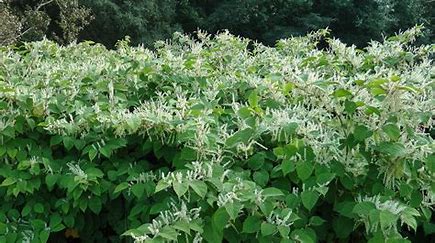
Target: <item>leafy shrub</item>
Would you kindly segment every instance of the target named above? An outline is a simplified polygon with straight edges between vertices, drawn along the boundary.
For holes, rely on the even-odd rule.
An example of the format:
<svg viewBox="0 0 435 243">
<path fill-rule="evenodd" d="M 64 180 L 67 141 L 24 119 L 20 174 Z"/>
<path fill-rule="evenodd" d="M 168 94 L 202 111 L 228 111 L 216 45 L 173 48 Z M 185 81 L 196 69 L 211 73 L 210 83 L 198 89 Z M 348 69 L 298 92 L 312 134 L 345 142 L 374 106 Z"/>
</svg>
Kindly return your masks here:
<svg viewBox="0 0 435 243">
<path fill-rule="evenodd" d="M 314 32 L 307 36 L 281 40 L 272 48 L 224 33 L 212 38 L 201 32 L 197 41 L 176 33 L 172 42 L 157 42 L 155 52 L 139 47 L 129 47 L 127 40 L 118 42 L 117 50 L 106 50 L 103 46 L 88 42 L 62 47 L 50 41 L 27 43 L 18 49 L 2 48 L 0 55 L 0 242 L 60 241 L 70 237 L 92 242 L 131 240 L 146 242 L 178 241 L 183 242 L 245 242 L 338 242 L 407 242 L 423 239 L 435 231 L 435 226 L 431 220 L 435 198 L 434 194 L 435 150 L 432 130 L 434 114 L 434 67 L 431 62 L 434 46 L 413 47 L 409 45 L 421 31 L 416 27 L 382 42 L 373 42 L 364 50 L 346 46 L 338 40 L 327 38 L 327 31 Z M 321 39 L 326 39 L 328 48 L 320 50 L 315 47 Z"/>
</svg>

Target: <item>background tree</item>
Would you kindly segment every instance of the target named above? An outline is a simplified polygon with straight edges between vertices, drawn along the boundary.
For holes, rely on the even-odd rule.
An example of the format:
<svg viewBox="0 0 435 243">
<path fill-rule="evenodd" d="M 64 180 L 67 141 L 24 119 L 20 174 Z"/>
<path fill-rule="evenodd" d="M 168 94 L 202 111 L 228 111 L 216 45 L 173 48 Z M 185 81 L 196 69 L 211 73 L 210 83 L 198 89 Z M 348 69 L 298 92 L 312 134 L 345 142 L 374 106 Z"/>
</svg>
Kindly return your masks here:
<svg viewBox="0 0 435 243">
<path fill-rule="evenodd" d="M 95 18 L 87 28 L 80 35 L 81 39 L 88 39 L 105 44 L 107 46 L 112 46 L 120 39 L 127 35 L 131 37 L 132 44 L 137 44 L 142 43 L 150 47 L 156 40 L 165 39 L 171 36 L 173 32 L 183 30 L 181 26 L 177 21 L 177 1 L 173 0 L 158 0 L 136 1 L 129 0 L 125 1 L 103 0 L 82 0 L 82 3 L 89 8 L 91 8 Z"/>
<path fill-rule="evenodd" d="M 5 44 L 9 44 L 19 40 L 24 41 L 33 41 L 42 39 L 45 35 L 48 39 L 53 39 L 62 44 L 67 44 L 77 39 L 79 33 L 89 22 L 92 18 L 90 9 L 84 7 L 79 4 L 78 0 L 47 0 L 43 1 L 27 0 L 8 0 L 0 3 L 2 13 L 0 25 L 5 29 L 5 33 L 9 33 L 9 41 Z"/>
</svg>

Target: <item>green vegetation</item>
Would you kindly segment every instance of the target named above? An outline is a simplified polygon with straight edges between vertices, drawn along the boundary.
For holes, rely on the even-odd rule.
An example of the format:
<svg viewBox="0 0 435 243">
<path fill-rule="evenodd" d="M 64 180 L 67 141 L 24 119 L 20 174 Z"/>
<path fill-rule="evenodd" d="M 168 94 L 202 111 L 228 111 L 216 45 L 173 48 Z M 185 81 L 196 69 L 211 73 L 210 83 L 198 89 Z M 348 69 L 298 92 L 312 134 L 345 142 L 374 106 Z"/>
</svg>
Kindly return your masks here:
<svg viewBox="0 0 435 243">
<path fill-rule="evenodd" d="M 280 40 L 273 48 L 224 33 L 211 37 L 200 31 L 197 41 L 176 33 L 171 42 L 157 42 L 155 51 L 129 46 L 127 40 L 117 42 L 117 50 L 107 50 L 103 45 L 86 42 L 63 47 L 49 41 L 26 43 L 19 48 L 2 47 L 0 54 L 0 242 L 62 242 L 67 237 L 77 237 L 86 242 L 133 240 L 140 242 L 223 242 L 331 242 L 422 242 L 435 232 L 435 225 L 431 221 L 435 199 L 435 146 L 433 136 L 435 69 L 430 58 L 435 49 L 433 45 L 416 47 L 409 45 L 422 30 L 416 27 L 382 42 L 371 42 L 365 51 L 346 46 L 323 30 L 301 37 Z M 326 41 L 329 49 L 316 49 L 320 40 Z"/>
<path fill-rule="evenodd" d="M 23 40 L 40 40 L 45 33 L 51 39 L 64 44 L 79 38 L 79 40 L 91 40 L 112 48 L 117 41 L 127 35 L 131 37 L 132 44 L 136 45 L 141 43 L 152 48 L 155 41 L 170 38 L 174 31 L 192 33 L 199 28 L 213 34 L 226 28 L 233 34 L 249 38 L 273 46 L 278 39 L 304 35 L 308 32 L 329 26 L 334 36 L 349 44 L 355 44 L 360 47 L 366 46 L 371 39 L 381 41 L 384 35 L 391 35 L 400 30 L 404 30 L 418 24 L 424 24 L 426 28 L 424 38 L 420 38 L 420 42 L 428 44 L 434 38 L 435 29 L 434 24 L 435 8 L 432 0 L 263 0 L 126 0 L 122 1 L 116 0 L 5 0 L 14 15 L 18 16 L 27 28 L 32 27 L 32 31 L 23 36 Z M 13 25 L 0 25 L 4 28 L 14 32 Z M 14 16 L 4 15 L 10 21 Z M 0 3 L 0 9 L 6 4 Z M 93 19 L 88 15 L 92 13 Z"/>
</svg>

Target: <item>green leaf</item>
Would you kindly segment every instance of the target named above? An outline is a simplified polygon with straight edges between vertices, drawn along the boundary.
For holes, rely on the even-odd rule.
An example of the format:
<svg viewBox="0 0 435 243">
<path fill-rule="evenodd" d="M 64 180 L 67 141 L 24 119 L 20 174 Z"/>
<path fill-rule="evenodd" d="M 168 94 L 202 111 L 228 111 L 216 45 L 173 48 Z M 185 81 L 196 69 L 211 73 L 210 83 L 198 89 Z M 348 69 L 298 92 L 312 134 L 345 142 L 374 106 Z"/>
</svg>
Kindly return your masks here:
<svg viewBox="0 0 435 243">
<path fill-rule="evenodd" d="M 316 176 L 316 182 L 321 185 L 329 183 L 331 181 L 335 178 L 335 174 L 329 172 L 326 172 L 322 173 Z"/>
<path fill-rule="evenodd" d="M 50 228 L 54 228 L 56 227 L 62 223 L 62 218 L 58 215 L 60 214 L 55 213 L 55 214 L 50 215 L 49 226 Z"/>
<path fill-rule="evenodd" d="M 381 227 L 384 229 L 386 229 L 391 227 L 395 227 L 397 220 L 398 216 L 388 211 L 384 210 L 382 212 L 381 210 L 379 216 Z"/>
<path fill-rule="evenodd" d="M 155 189 L 155 193 L 156 193 L 165 189 L 169 187 L 171 187 L 169 186 L 171 185 L 166 182 L 162 180 L 158 181 L 158 182 Z"/>
<path fill-rule="evenodd" d="M 247 162 L 249 167 L 254 170 L 256 170 L 260 169 L 263 165 L 265 161 L 265 154 L 263 153 L 257 153 L 250 157 Z"/>
<path fill-rule="evenodd" d="M 406 155 L 406 150 L 403 144 L 399 143 L 389 142 L 381 142 L 375 149 L 382 153 L 388 155 L 395 157 L 398 157 Z"/>
<path fill-rule="evenodd" d="M 288 238 L 288 236 L 290 232 L 290 228 L 286 226 L 282 225 L 278 225 L 277 228 L 280 234 L 283 238 Z"/>
<path fill-rule="evenodd" d="M 254 233 L 260 230 L 261 225 L 261 221 L 259 217 L 253 216 L 248 216 L 245 220 L 243 224 L 243 232 L 246 233 Z"/>
<path fill-rule="evenodd" d="M 356 204 L 353 209 L 352 212 L 359 215 L 364 215 L 368 216 L 371 210 L 376 209 L 376 207 L 374 203 L 370 202 L 360 202 Z"/>
<path fill-rule="evenodd" d="M 91 147 L 88 152 L 88 154 L 90 161 L 93 161 L 95 158 L 98 152 L 94 147 Z"/>
<path fill-rule="evenodd" d="M 175 181 L 173 183 L 173 188 L 179 198 L 180 198 L 187 192 L 189 187 L 188 183 L 181 182 Z"/>
<path fill-rule="evenodd" d="M 45 178 L 45 180 L 48 190 L 51 191 L 56 183 L 59 177 L 59 175 L 57 174 L 47 174 Z"/>
<path fill-rule="evenodd" d="M 316 241 L 315 237 L 313 240 L 313 236 L 309 233 L 309 231 L 305 229 L 296 229 L 292 234 L 292 238 L 293 238 L 299 242 L 304 243 L 315 243 Z"/>
<path fill-rule="evenodd" d="M 419 217 L 420 215 L 420 214 L 416 209 L 412 208 L 407 208 L 407 209 L 403 211 L 400 218 L 402 222 L 402 223 L 406 224 L 414 230 L 415 233 L 417 229 L 417 222 L 416 217 Z"/>
<path fill-rule="evenodd" d="M 233 147 L 240 143 L 247 143 L 251 137 L 254 133 L 254 130 L 251 128 L 246 128 L 235 133 L 227 139 L 225 143 L 227 147 Z"/>
<path fill-rule="evenodd" d="M 138 184 L 134 184 L 131 188 L 132 193 L 138 198 L 140 198 L 144 195 L 145 191 L 145 185 L 142 183 L 136 183 Z"/>
<path fill-rule="evenodd" d="M 346 217 L 339 216 L 334 218 L 332 224 L 334 230 L 337 237 L 343 239 L 347 238 L 354 230 L 354 220 Z"/>
<path fill-rule="evenodd" d="M 173 224 L 173 228 L 184 232 L 190 235 L 190 229 L 189 222 L 183 219 L 182 219 L 178 221 Z"/>
<path fill-rule="evenodd" d="M 284 196 L 284 194 L 280 189 L 272 187 L 268 187 L 270 188 L 267 188 L 262 191 L 262 195 L 266 197 L 266 198 L 269 197 L 275 197 Z"/>
<path fill-rule="evenodd" d="M 104 177 L 104 173 L 99 169 L 94 167 L 91 167 L 87 169 L 86 168 L 85 173 L 90 177 L 100 178 Z"/>
<path fill-rule="evenodd" d="M 130 185 L 126 182 L 122 182 L 122 183 L 116 186 L 113 193 L 115 194 L 124 190 L 128 188 L 129 186 Z"/>
<path fill-rule="evenodd" d="M 230 217 L 228 213 L 226 208 L 222 207 L 220 208 L 218 208 L 214 213 L 212 217 L 212 222 L 214 226 L 213 228 L 214 228 L 219 231 L 222 231 L 228 223 L 228 221 Z"/>
<path fill-rule="evenodd" d="M 281 169 L 284 175 L 284 176 L 291 172 L 293 172 L 295 169 L 295 162 L 289 159 L 284 159 L 281 164 Z"/>
<path fill-rule="evenodd" d="M 190 187 L 192 187 L 192 188 L 195 192 L 196 193 L 202 198 L 204 198 L 207 192 L 207 186 L 205 182 L 201 181 L 191 181 L 190 183 Z"/>
<path fill-rule="evenodd" d="M 355 127 L 354 131 L 354 135 L 355 139 L 359 141 L 363 141 L 371 136 L 372 136 L 373 132 L 369 130 L 369 128 L 363 125 L 359 125 Z"/>
<path fill-rule="evenodd" d="M 391 124 L 391 123 L 384 126 L 383 126 L 382 130 L 388 135 L 391 140 L 397 140 L 400 136 L 401 131 L 400 131 L 399 127 L 395 124 Z"/>
<path fill-rule="evenodd" d="M 100 146 L 99 151 L 100 153 L 107 158 L 111 158 L 110 157 L 112 153 L 112 150 L 110 146 L 106 145 L 101 147 Z"/>
<path fill-rule="evenodd" d="M 303 162 L 298 163 L 296 167 L 296 172 L 299 178 L 303 181 L 307 180 L 311 175 L 314 169 L 313 165 L 309 162 L 305 162 L 301 161 Z"/>
<path fill-rule="evenodd" d="M 287 207 L 291 209 L 295 209 L 299 206 L 300 202 L 300 198 L 296 195 L 291 193 L 286 196 L 285 201 L 287 205 Z"/>
<path fill-rule="evenodd" d="M 253 177 L 254 181 L 259 185 L 262 187 L 267 185 L 266 184 L 268 183 L 269 179 L 269 173 L 265 170 L 262 170 L 254 172 Z"/>
<path fill-rule="evenodd" d="M 172 227 L 168 226 L 164 226 L 160 231 L 158 235 L 166 239 L 174 241 L 177 241 L 177 238 L 178 234 L 176 230 Z"/>
<path fill-rule="evenodd" d="M 433 154 L 429 155 L 426 159 L 426 165 L 429 171 L 433 173 L 435 173 L 435 154 Z"/>
<path fill-rule="evenodd" d="M 352 93 L 350 91 L 343 89 L 339 89 L 333 92 L 333 96 L 339 98 L 341 97 L 352 96 Z"/>
<path fill-rule="evenodd" d="M 88 202 L 88 206 L 92 212 L 93 212 L 98 215 L 100 212 L 102 208 L 102 203 L 100 198 L 96 196 L 91 196 L 91 197 Z"/>
<path fill-rule="evenodd" d="M 258 107 L 259 98 L 256 90 L 253 90 L 250 94 L 248 98 L 249 105 L 253 108 Z"/>
<path fill-rule="evenodd" d="M 5 179 L 0 186 L 9 186 L 14 184 L 18 181 L 17 180 L 16 178 L 9 177 Z"/>
<path fill-rule="evenodd" d="M 301 194 L 301 199 L 302 203 L 306 209 L 311 210 L 314 206 L 319 198 L 319 194 L 315 191 L 311 191 L 312 190 L 308 191 L 303 191 Z"/>
<path fill-rule="evenodd" d="M 314 216 L 310 218 L 309 224 L 315 226 L 319 226 L 325 223 L 327 221 L 318 216 Z"/>
<path fill-rule="evenodd" d="M 39 203 L 37 203 L 33 206 L 33 210 L 37 213 L 42 213 L 44 212 L 44 208 L 43 204 Z"/>
<path fill-rule="evenodd" d="M 51 137 L 50 140 L 50 146 L 52 146 L 57 145 L 61 143 L 63 139 L 63 137 L 59 135 L 55 135 Z"/>
<path fill-rule="evenodd" d="M 228 214 L 232 220 L 235 220 L 237 218 L 243 207 L 244 206 L 240 203 L 236 202 L 233 202 L 225 204 L 225 208 Z"/>
<path fill-rule="evenodd" d="M 8 156 L 13 159 L 15 158 L 18 152 L 18 149 L 14 148 L 8 148 L 7 151 Z"/>
<path fill-rule="evenodd" d="M 39 234 L 39 238 L 41 243 L 46 243 L 48 241 L 50 233 L 50 231 L 44 230 L 42 230 Z"/>
<path fill-rule="evenodd" d="M 261 225 L 261 234 L 264 236 L 272 235 L 276 233 L 277 231 L 277 229 L 275 225 L 265 222 L 264 221 Z"/>
<path fill-rule="evenodd" d="M 74 141 L 75 139 L 71 137 L 66 136 L 62 138 L 63 142 L 64 145 L 67 150 L 71 150 L 69 149 L 73 148 L 74 144 Z"/>
</svg>

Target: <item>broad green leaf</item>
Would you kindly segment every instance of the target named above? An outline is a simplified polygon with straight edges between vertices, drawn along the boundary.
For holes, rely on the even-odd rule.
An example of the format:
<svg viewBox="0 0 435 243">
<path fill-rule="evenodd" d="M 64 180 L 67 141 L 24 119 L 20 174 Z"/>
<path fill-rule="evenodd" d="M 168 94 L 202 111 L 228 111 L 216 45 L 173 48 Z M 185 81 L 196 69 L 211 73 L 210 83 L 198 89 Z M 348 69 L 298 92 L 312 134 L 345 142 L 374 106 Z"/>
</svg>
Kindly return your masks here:
<svg viewBox="0 0 435 243">
<path fill-rule="evenodd" d="M 24 206 L 21 212 L 21 214 L 24 218 L 25 217 L 31 213 L 32 207 L 28 204 L 30 203 L 26 204 L 26 206 Z"/>
<path fill-rule="evenodd" d="M 36 203 L 33 207 L 34 211 L 37 213 L 42 213 L 44 212 L 44 208 L 43 204 L 39 203 Z"/>
<path fill-rule="evenodd" d="M 303 191 L 301 194 L 301 199 L 303 206 L 309 210 L 311 210 L 317 202 L 318 198 L 319 200 L 319 194 L 315 191 L 311 191 L 312 190 L 308 191 Z"/>
<path fill-rule="evenodd" d="M 276 233 L 277 231 L 277 229 L 275 225 L 265 222 L 264 221 L 261 225 L 261 234 L 264 236 L 272 235 Z"/>
<path fill-rule="evenodd" d="M 291 172 L 293 172 L 295 169 L 295 162 L 289 159 L 284 159 L 281 164 L 281 169 L 284 175 L 284 176 Z"/>
<path fill-rule="evenodd" d="M 399 127 L 395 124 L 391 124 L 391 123 L 382 127 L 382 130 L 388 135 L 391 140 L 397 140 L 400 136 L 400 131 Z"/>
<path fill-rule="evenodd" d="M 415 208 L 409 208 L 414 211 L 414 213 L 410 213 L 406 212 L 406 211 L 402 213 L 400 218 L 403 225 L 403 223 L 407 225 L 416 232 L 418 224 L 416 218 L 416 217 L 420 216 L 420 215 L 417 210 L 413 209 Z"/>
<path fill-rule="evenodd" d="M 378 151 L 384 154 L 395 157 L 398 157 L 406 155 L 407 152 L 405 147 L 401 143 L 387 142 L 381 142 L 376 148 Z"/>
<path fill-rule="evenodd" d="M 230 217 L 226 209 L 227 208 L 222 207 L 220 208 L 218 208 L 214 213 L 212 217 L 212 221 L 215 229 L 219 231 L 222 231 L 228 223 L 228 221 L 230 218 Z"/>
<path fill-rule="evenodd" d="M 187 182 L 182 182 L 174 181 L 173 184 L 173 188 L 179 198 L 181 197 L 188 191 L 189 185 Z"/>
<path fill-rule="evenodd" d="M 249 158 L 247 162 L 249 167 L 253 169 L 253 170 L 257 170 L 261 168 L 263 165 L 265 161 L 265 157 L 264 153 L 256 153 L 256 154 Z"/>
<path fill-rule="evenodd" d="M 225 143 L 227 147 L 233 147 L 240 143 L 247 143 L 254 133 L 254 130 L 251 128 L 246 128 L 235 133 L 227 139 Z"/>
<path fill-rule="evenodd" d="M 380 211 L 380 215 L 379 216 L 381 227 L 384 229 L 391 227 L 395 227 L 398 217 L 398 216 L 386 210 L 382 210 L 384 211 Z"/>
<path fill-rule="evenodd" d="M 259 185 L 262 187 L 267 185 L 267 184 L 269 180 L 269 174 L 268 172 L 264 170 L 262 170 L 254 172 L 253 177 L 254 181 Z"/>
<path fill-rule="evenodd" d="M 171 186 L 171 185 L 166 182 L 162 180 L 160 180 L 157 184 L 155 189 L 155 193 L 156 193 L 165 189 Z"/>
<path fill-rule="evenodd" d="M 99 148 L 99 152 L 107 158 L 110 158 L 112 154 L 112 148 L 110 146 L 106 145 L 104 146 L 103 146 Z"/>
<path fill-rule="evenodd" d="M 339 98 L 341 97 L 352 96 L 352 94 L 349 90 L 343 89 L 339 89 L 333 92 L 333 96 Z"/>
<path fill-rule="evenodd" d="M 201 181 L 197 180 L 199 181 L 192 181 L 190 182 L 190 186 L 195 192 L 196 193 L 202 198 L 204 198 L 207 192 L 207 186 L 205 182 Z"/>
<path fill-rule="evenodd" d="M 315 243 L 316 241 L 315 237 L 314 239 L 312 235 L 313 234 L 310 234 L 308 230 L 304 229 L 298 229 L 293 232 L 292 233 L 292 238 L 296 240 L 297 242 L 306 243 Z"/>
<path fill-rule="evenodd" d="M 102 203 L 100 198 L 96 196 L 91 196 L 91 197 L 88 202 L 88 206 L 91 211 L 98 215 L 100 212 L 102 208 Z"/>
<path fill-rule="evenodd" d="M 426 165 L 428 169 L 431 173 L 435 173 L 435 154 L 433 154 L 429 155 L 426 159 Z"/>
<path fill-rule="evenodd" d="M 49 226 L 51 228 L 53 228 L 61 224 L 62 222 L 62 218 L 58 215 L 60 214 L 55 213 L 55 214 L 50 215 Z"/>
<path fill-rule="evenodd" d="M 268 187 L 270 188 L 267 188 L 262 191 L 262 195 L 266 197 L 266 198 L 269 197 L 275 197 L 284 196 L 284 194 L 280 189 L 272 187 Z"/>
<path fill-rule="evenodd" d="M 39 238 L 41 243 L 45 243 L 47 242 L 49 238 L 50 232 L 46 230 L 42 230 L 39 234 Z"/>
<path fill-rule="evenodd" d="M 9 186 L 14 184 L 18 181 L 17 180 L 16 178 L 9 177 L 5 179 L 0 186 Z"/>
<path fill-rule="evenodd" d="M 286 238 L 288 238 L 288 236 L 290 232 L 290 227 L 289 227 L 282 225 L 278 225 L 277 228 L 281 236 L 281 237 Z"/>
<path fill-rule="evenodd" d="M 313 165 L 309 162 L 307 162 L 301 161 L 303 162 L 299 162 L 296 166 L 296 171 L 299 178 L 303 181 L 307 180 L 311 175 L 314 169 Z"/>
<path fill-rule="evenodd" d="M 241 203 L 237 202 L 231 202 L 224 205 L 227 212 L 231 219 L 234 220 L 237 218 L 243 207 L 243 205 Z"/>
<path fill-rule="evenodd" d="M 190 235 L 190 229 L 189 222 L 183 219 L 180 220 L 176 222 L 172 225 L 174 229 L 182 231 Z"/>
<path fill-rule="evenodd" d="M 74 141 L 75 139 L 71 137 L 66 136 L 62 138 L 63 142 L 64 145 L 67 150 L 69 150 L 73 148 L 74 146 Z"/>
<path fill-rule="evenodd" d="M 259 98 L 256 90 L 255 90 L 251 92 L 248 98 L 249 105 L 253 108 L 258 107 Z"/>
<path fill-rule="evenodd" d="M 97 155 L 98 151 L 93 147 L 92 146 L 88 152 L 88 154 L 90 161 L 93 161 Z"/>
<path fill-rule="evenodd" d="M 160 231 L 158 235 L 159 235 L 164 238 L 168 240 L 177 241 L 177 238 L 178 234 L 176 230 L 173 227 L 169 226 L 164 226 Z"/>
<path fill-rule="evenodd" d="M 368 216 L 371 210 L 376 209 L 376 206 L 371 202 L 360 202 L 356 204 L 353 209 L 352 212 L 359 215 L 364 215 Z"/>
<path fill-rule="evenodd" d="M 315 226 L 319 226 L 325 223 L 327 221 L 318 216 L 314 216 L 310 218 L 309 224 Z"/>
<path fill-rule="evenodd" d="M 372 136 L 373 132 L 369 130 L 369 128 L 363 125 L 359 125 L 355 127 L 354 131 L 354 135 L 355 139 L 359 141 L 363 141 L 371 136 Z"/>
<path fill-rule="evenodd" d="M 15 158 L 18 152 L 18 149 L 14 148 L 8 148 L 7 151 L 8 156 L 13 159 Z"/>
<path fill-rule="evenodd" d="M 259 231 L 261 226 L 261 221 L 259 217 L 253 216 L 248 216 L 243 223 L 243 232 L 246 233 L 254 233 Z"/>
<path fill-rule="evenodd" d="M 59 144 L 63 141 L 63 137 L 59 135 L 55 135 L 51 137 L 50 140 L 50 146 L 58 145 Z"/>
<path fill-rule="evenodd" d="M 138 198 L 140 198 L 144 195 L 145 191 L 145 185 L 142 183 L 138 183 L 134 184 L 131 188 L 132 193 Z"/>
<path fill-rule="evenodd" d="M 115 193 L 115 194 L 124 190 L 128 188 L 129 186 L 130 185 L 126 182 L 122 182 L 122 183 L 116 186 L 113 193 Z"/>
<path fill-rule="evenodd" d="M 25 161 L 20 161 L 22 162 L 18 163 L 17 169 L 20 170 L 27 170 L 31 165 L 30 161 L 28 160 L 23 160 Z"/>
<path fill-rule="evenodd" d="M 85 173 L 90 177 L 102 178 L 104 175 L 104 174 L 100 169 L 93 167 L 91 167 L 87 169 L 86 168 Z"/>
</svg>

